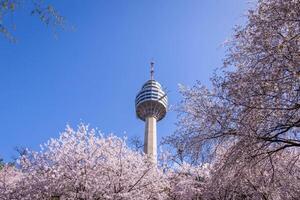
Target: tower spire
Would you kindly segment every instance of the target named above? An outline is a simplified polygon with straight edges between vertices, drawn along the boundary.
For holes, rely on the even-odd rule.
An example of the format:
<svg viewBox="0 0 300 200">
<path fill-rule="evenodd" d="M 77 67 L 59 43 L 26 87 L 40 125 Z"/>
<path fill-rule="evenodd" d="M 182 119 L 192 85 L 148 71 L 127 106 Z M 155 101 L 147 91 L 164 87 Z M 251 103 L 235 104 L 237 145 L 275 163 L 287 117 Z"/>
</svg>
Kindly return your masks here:
<svg viewBox="0 0 300 200">
<path fill-rule="evenodd" d="M 154 61 L 151 61 L 150 64 L 150 79 L 153 80 L 154 80 L 154 63 L 155 65 Z"/>
</svg>

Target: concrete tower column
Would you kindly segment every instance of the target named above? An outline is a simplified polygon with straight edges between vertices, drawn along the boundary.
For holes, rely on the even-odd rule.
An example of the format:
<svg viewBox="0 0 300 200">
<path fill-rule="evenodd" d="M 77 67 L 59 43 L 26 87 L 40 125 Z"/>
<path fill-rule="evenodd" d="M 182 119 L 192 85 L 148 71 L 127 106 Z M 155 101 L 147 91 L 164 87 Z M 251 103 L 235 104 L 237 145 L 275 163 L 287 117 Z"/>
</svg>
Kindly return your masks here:
<svg viewBox="0 0 300 200">
<path fill-rule="evenodd" d="M 151 116 L 147 117 L 146 118 L 145 125 L 145 129 L 144 146 L 144 150 L 145 154 L 148 154 L 154 161 L 155 163 L 157 160 L 157 145 L 156 128 L 156 123 L 157 121 L 155 117 Z"/>
</svg>

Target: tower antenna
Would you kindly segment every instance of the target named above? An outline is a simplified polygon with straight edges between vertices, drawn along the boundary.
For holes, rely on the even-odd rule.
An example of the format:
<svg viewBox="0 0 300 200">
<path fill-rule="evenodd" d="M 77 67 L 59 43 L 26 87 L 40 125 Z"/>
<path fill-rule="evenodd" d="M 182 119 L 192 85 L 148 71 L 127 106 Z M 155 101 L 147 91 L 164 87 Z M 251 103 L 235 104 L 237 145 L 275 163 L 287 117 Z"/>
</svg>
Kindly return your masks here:
<svg viewBox="0 0 300 200">
<path fill-rule="evenodd" d="M 151 61 L 150 64 L 150 76 L 151 80 L 154 80 L 154 63 L 155 65 L 154 61 Z"/>
</svg>

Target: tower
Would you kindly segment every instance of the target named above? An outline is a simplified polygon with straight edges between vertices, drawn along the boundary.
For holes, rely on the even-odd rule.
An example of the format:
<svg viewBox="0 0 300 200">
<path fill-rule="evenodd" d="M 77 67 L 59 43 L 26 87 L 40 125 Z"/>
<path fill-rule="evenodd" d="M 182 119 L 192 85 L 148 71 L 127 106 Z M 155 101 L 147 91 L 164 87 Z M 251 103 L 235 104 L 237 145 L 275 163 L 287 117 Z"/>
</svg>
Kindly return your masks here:
<svg viewBox="0 0 300 200">
<path fill-rule="evenodd" d="M 161 85 L 156 81 L 154 79 L 154 63 L 151 61 L 150 79 L 144 84 L 139 92 L 136 97 L 135 102 L 136 113 L 137 117 L 145 122 L 144 148 L 144 152 L 150 156 L 156 163 L 157 157 L 157 140 L 156 123 L 165 117 L 167 110 L 168 100 L 166 94 L 162 89 Z"/>
</svg>

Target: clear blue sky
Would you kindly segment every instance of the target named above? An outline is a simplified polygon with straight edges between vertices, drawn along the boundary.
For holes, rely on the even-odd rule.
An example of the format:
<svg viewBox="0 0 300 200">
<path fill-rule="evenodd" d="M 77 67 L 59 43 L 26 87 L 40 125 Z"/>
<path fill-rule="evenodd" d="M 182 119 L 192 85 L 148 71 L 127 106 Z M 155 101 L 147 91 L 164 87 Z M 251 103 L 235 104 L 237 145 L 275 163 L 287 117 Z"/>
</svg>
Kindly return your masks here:
<svg viewBox="0 0 300 200">
<path fill-rule="evenodd" d="M 209 86 L 209 79 L 214 69 L 221 66 L 225 50 L 222 46 L 223 42 L 231 36 L 234 25 L 243 23 L 245 10 L 250 6 L 243 0 L 133 0 L 129 1 L 113 0 L 84 0 L 61 1 L 56 0 L 52 2 L 76 29 L 72 31 L 59 32 L 59 37 L 55 38 L 51 29 L 44 26 L 37 19 L 22 11 L 17 13 L 13 20 L 17 27 L 14 33 L 18 40 L 17 44 L 11 44 L 4 37 L 0 36 L 0 125 L 0 156 L 9 161 L 14 154 L 14 146 L 23 146 L 38 150 L 40 144 L 46 142 L 49 138 L 58 136 L 68 123 L 75 127 L 79 122 L 89 123 L 91 127 L 97 127 L 105 133 L 114 133 L 122 137 L 125 131 L 129 137 L 136 135 L 143 138 L 144 130 L 144 124 L 135 117 L 134 102 L 135 96 L 142 85 L 149 77 L 149 63 L 152 57 L 156 60 L 155 78 L 169 90 L 169 100 L 171 105 L 178 103 L 181 97 L 178 92 L 178 82 L 190 86 L 198 80 Z M 159 138 L 172 134 L 175 128 L 176 112 L 170 111 L 165 119 L 158 124 L 158 132 Z"/>
</svg>

